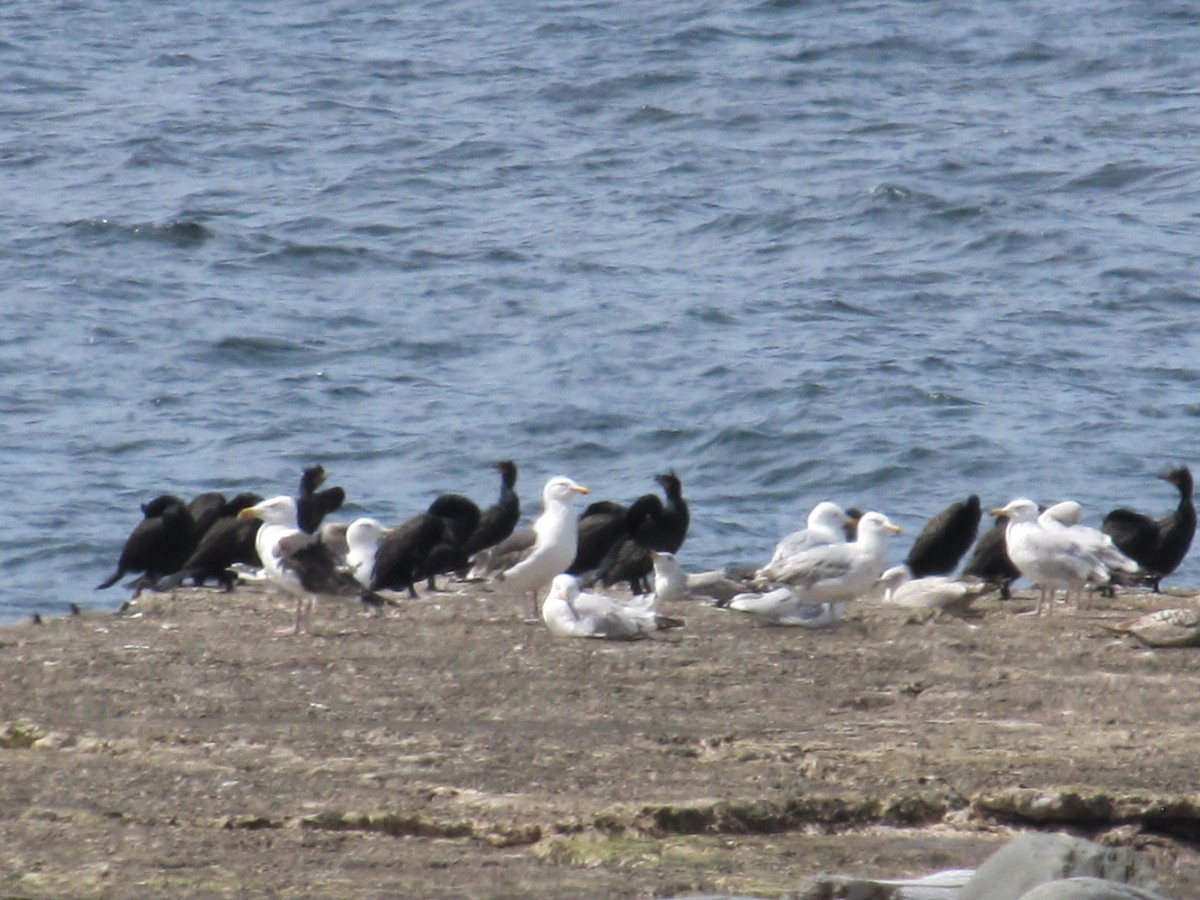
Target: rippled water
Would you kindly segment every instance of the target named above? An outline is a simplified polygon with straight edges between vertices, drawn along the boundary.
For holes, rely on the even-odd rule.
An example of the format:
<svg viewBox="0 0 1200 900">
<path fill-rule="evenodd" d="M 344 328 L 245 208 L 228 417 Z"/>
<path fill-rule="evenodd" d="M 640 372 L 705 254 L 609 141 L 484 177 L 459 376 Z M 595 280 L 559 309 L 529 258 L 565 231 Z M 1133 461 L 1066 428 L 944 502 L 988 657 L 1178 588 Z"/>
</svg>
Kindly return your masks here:
<svg viewBox="0 0 1200 900">
<path fill-rule="evenodd" d="M 1095 522 L 1115 504 L 1165 513 L 1176 498 L 1153 474 L 1191 458 L 1200 406 L 1197 366 L 1200 12 L 1191 3 L 765 2 L 732 12 L 704 3 L 558 3 L 530 9 L 472 3 L 108 4 L 84 1 L 11 4 L 0 10 L 2 241 L 0 409 L 5 424 L 0 473 L 8 524 L 0 534 L 1 616 L 121 602 L 120 589 L 97 593 L 145 499 L 164 491 L 291 491 L 303 464 L 321 460 L 360 511 L 398 521 L 449 489 L 489 502 L 497 491 L 489 460 L 516 458 L 529 511 L 546 476 L 569 473 L 602 497 L 631 500 L 669 465 L 679 470 L 695 515 L 683 558 L 691 568 L 759 559 L 822 498 L 882 509 L 913 532 L 935 510 L 973 490 L 995 505 L 1017 495 L 1081 500 Z M 1200 564 L 1189 558 L 1177 580 L 1197 584 Z"/>
</svg>

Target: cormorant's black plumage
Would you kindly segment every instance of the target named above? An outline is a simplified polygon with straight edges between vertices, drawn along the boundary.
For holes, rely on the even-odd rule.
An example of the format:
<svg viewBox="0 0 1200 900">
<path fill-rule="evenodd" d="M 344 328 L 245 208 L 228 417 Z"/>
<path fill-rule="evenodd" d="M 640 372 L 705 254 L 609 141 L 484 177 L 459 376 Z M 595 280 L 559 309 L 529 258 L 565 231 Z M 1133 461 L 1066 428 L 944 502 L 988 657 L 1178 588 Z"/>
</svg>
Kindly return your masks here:
<svg viewBox="0 0 1200 900">
<path fill-rule="evenodd" d="M 209 578 L 215 580 L 227 590 L 231 590 L 236 579 L 232 567 L 236 564 L 258 567 L 262 565 L 255 546 L 255 540 L 261 521 L 255 518 L 243 519 L 234 514 L 220 518 L 208 529 L 191 555 L 183 564 L 178 572 L 159 581 L 157 587 L 161 590 L 174 589 L 190 578 L 196 586 L 203 585 Z"/>
<path fill-rule="evenodd" d="M 970 558 L 961 573 L 965 577 L 975 577 L 1000 587 L 1003 600 L 1011 600 L 1011 585 L 1021 574 L 1008 556 L 1006 541 L 1007 516 L 998 516 L 993 527 L 980 537 Z"/>
<path fill-rule="evenodd" d="M 520 518 L 520 502 L 515 490 L 517 478 L 517 467 L 510 459 L 495 464 L 495 468 L 501 473 L 501 483 L 500 494 L 497 502 L 483 511 L 476 527 L 465 543 L 463 550 L 468 558 L 503 541 L 511 535 Z"/>
<path fill-rule="evenodd" d="M 226 514 L 228 500 L 222 492 L 210 491 L 196 495 L 187 505 L 187 509 L 193 520 L 195 541 L 199 541 L 211 526 L 221 517 Z"/>
<path fill-rule="evenodd" d="M 324 467 L 318 464 L 306 468 L 302 474 L 297 501 L 298 527 L 307 533 L 312 534 L 316 532 L 325 516 L 339 509 L 345 501 L 345 491 L 340 487 L 332 487 L 318 490 L 326 479 L 327 475 Z"/>
<path fill-rule="evenodd" d="M 580 515 L 578 521 L 577 553 L 566 573 L 581 576 L 598 569 L 617 544 L 629 536 L 628 520 L 629 507 L 613 501 L 598 501 L 588 505 Z"/>
<path fill-rule="evenodd" d="M 412 598 L 416 598 L 415 583 L 425 576 L 424 567 L 430 555 L 443 539 L 445 532 L 445 522 L 437 516 L 422 512 L 397 526 L 380 542 L 376 555 L 375 570 L 371 585 L 372 589 L 407 590 Z"/>
<path fill-rule="evenodd" d="M 979 497 L 973 493 L 965 500 L 954 503 L 930 519 L 914 541 L 905 561 L 914 578 L 950 574 L 975 541 L 982 515 Z"/>
<path fill-rule="evenodd" d="M 1184 465 L 1160 476 L 1176 487 L 1181 495 L 1177 509 L 1159 520 L 1121 507 L 1109 513 L 1102 522 L 1102 530 L 1111 536 L 1117 547 L 1149 574 L 1155 592 L 1160 591 L 1160 581 L 1175 570 L 1187 554 L 1195 533 L 1197 518 L 1193 497 L 1193 479 L 1189 469 Z"/>
<path fill-rule="evenodd" d="M 418 577 L 426 577 L 428 590 L 436 590 L 435 575 L 460 571 L 468 565 L 468 555 L 465 550 L 467 542 L 478 527 L 482 515 L 478 506 L 467 497 L 457 494 L 444 494 L 435 499 L 426 512 L 442 522 L 442 531 L 440 537 L 430 549 L 418 568 Z"/>
<path fill-rule="evenodd" d="M 630 506 L 626 521 L 629 535 L 611 550 L 600 568 L 600 579 L 604 585 L 609 586 L 625 581 L 629 582 L 631 590 L 636 593 L 648 593 L 647 577 L 653 572 L 653 561 L 649 551 L 676 553 L 685 540 L 690 522 L 690 512 L 682 493 L 682 482 L 672 470 L 655 478 L 664 491 L 665 502 L 652 494 L 642 495 Z"/>
<path fill-rule="evenodd" d="M 142 506 L 144 518 L 134 528 L 125 542 L 115 571 L 96 588 L 107 589 L 131 571 L 144 573 L 134 584 L 134 597 L 163 576 L 176 572 L 191 553 L 195 545 L 194 522 L 182 499 L 172 495 L 161 495 Z"/>
</svg>

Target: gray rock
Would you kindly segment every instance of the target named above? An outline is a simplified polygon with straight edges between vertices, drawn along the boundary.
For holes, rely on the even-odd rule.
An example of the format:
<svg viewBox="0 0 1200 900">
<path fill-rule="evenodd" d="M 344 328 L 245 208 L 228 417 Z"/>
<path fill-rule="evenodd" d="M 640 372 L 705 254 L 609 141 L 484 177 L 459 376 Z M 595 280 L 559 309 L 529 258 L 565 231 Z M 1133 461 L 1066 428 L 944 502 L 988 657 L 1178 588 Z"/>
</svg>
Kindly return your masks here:
<svg viewBox="0 0 1200 900">
<path fill-rule="evenodd" d="M 948 870 L 913 879 L 885 880 L 832 875 L 817 876 L 808 880 L 801 886 L 797 900 L 908 900 L 957 900 L 961 888 L 973 874 L 970 870 Z"/>
<path fill-rule="evenodd" d="M 1137 877 L 1138 867 L 1133 852 L 1123 848 L 1108 848 L 1092 842 L 1063 835 L 1047 834 L 1030 834 L 1015 839 L 988 858 L 964 887 L 958 900 L 1025 900 L 1027 893 L 1040 885 L 1062 879 L 1081 878 L 1102 879 L 1123 885 Z"/>
<path fill-rule="evenodd" d="M 1033 889 L 1022 896 L 1019 900 L 1167 900 L 1157 894 L 1128 885 L 1102 879 L 1090 878 L 1072 878 L 1046 883 Z"/>
</svg>

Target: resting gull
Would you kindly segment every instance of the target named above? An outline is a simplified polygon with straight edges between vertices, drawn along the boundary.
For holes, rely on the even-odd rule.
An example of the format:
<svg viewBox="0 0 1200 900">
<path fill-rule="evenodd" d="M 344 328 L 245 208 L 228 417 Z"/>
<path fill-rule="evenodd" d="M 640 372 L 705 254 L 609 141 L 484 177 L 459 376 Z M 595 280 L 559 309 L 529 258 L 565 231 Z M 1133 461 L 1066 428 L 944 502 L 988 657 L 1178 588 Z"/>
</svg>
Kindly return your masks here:
<svg viewBox="0 0 1200 900">
<path fill-rule="evenodd" d="M 1115 632 L 1131 634 L 1140 641 L 1152 647 L 1183 647 L 1200 645 L 1200 611 L 1194 608 L 1184 607 L 1158 610 L 1139 617 L 1103 627 Z"/>
<path fill-rule="evenodd" d="M 542 607 L 542 617 L 550 632 L 560 636 L 628 640 L 646 637 L 654 632 L 683 626 L 683 621 L 658 615 L 655 595 L 647 594 L 623 603 L 609 596 L 581 591 L 579 580 L 574 575 L 560 574 L 552 579 L 550 591 Z"/>
<path fill-rule="evenodd" d="M 826 628 L 843 618 L 846 604 L 842 602 L 815 602 L 806 600 L 792 588 L 784 586 L 764 593 L 744 593 L 736 595 L 728 602 L 728 608 L 754 615 L 763 623 L 768 625 L 795 626 L 809 628 Z"/>
<path fill-rule="evenodd" d="M 726 605 L 733 596 L 746 591 L 748 573 L 738 575 L 722 569 L 696 573 L 685 572 L 675 554 L 663 551 L 651 551 L 654 568 L 653 592 L 660 602 L 669 602 L 699 596 Z"/>
<path fill-rule="evenodd" d="M 915 578 L 906 564 L 888 568 L 880 578 L 880 584 L 884 589 L 883 602 L 900 606 L 950 612 L 964 612 L 976 598 L 996 589 L 995 585 L 973 578 L 963 579 L 940 575 L 934 575 Z"/>
</svg>

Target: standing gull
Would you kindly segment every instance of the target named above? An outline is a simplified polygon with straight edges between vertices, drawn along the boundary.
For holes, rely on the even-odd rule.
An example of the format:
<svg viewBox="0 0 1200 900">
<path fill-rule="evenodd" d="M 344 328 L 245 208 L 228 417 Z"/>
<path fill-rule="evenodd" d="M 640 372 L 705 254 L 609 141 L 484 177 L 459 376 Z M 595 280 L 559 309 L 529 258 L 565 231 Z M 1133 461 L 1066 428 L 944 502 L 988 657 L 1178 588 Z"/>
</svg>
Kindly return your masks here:
<svg viewBox="0 0 1200 900">
<path fill-rule="evenodd" d="M 1072 500 L 1064 500 L 1049 506 L 1038 515 L 1038 525 L 1049 531 L 1063 529 L 1079 547 L 1094 555 L 1110 574 L 1109 584 L 1113 583 L 1117 574 L 1128 576 L 1139 573 L 1138 564 L 1121 552 L 1116 546 L 1111 536 L 1098 529 L 1082 524 L 1083 512 L 1081 504 Z"/>
<path fill-rule="evenodd" d="M 796 555 L 777 567 L 773 567 L 770 580 L 795 587 L 805 600 L 816 602 L 844 601 L 856 599 L 872 587 L 883 572 L 889 535 L 900 533 L 900 528 L 879 512 L 867 512 L 859 519 L 856 539 L 852 542 L 821 545 Z"/>
<path fill-rule="evenodd" d="M 1049 516 L 1040 521 L 1038 507 L 1031 499 L 1017 498 L 991 514 L 1009 517 L 1005 535 L 1008 556 L 1021 574 L 1038 585 L 1040 592 L 1036 614 L 1048 611 L 1058 588 L 1065 588 L 1068 598 L 1074 593 L 1078 601 L 1087 585 L 1105 585 L 1112 581 L 1107 558 L 1113 566 L 1126 567 L 1117 558 L 1108 556 L 1101 547 L 1097 547 L 1089 534 L 1078 526 L 1065 525 Z"/>
<path fill-rule="evenodd" d="M 815 547 L 831 544 L 844 543 L 846 538 L 843 530 L 848 518 L 846 513 L 835 503 L 828 501 L 822 501 L 812 508 L 806 520 L 806 527 L 787 535 L 778 542 L 770 562 L 760 570 L 759 576 L 770 580 L 774 571 L 788 560 Z"/>
<path fill-rule="evenodd" d="M 309 628 L 316 597 L 357 598 L 363 602 L 378 607 L 383 605 L 384 599 L 363 588 L 350 573 L 338 567 L 331 551 L 315 536 L 305 533 L 297 527 L 297 504 L 292 497 L 278 496 L 249 507 L 238 514 L 241 519 L 257 518 L 263 522 L 256 535 L 256 549 L 270 581 L 297 597 L 296 618 L 293 626 L 279 631 L 288 634 L 299 634 Z"/>
<path fill-rule="evenodd" d="M 555 476 L 548 481 L 542 490 L 543 510 L 533 525 L 534 542 L 520 560 L 496 576 L 506 590 L 516 593 L 526 593 L 532 596 L 534 619 L 538 614 L 538 592 L 548 586 L 554 577 L 565 572 L 575 557 L 577 546 L 577 522 L 570 503 L 576 494 L 587 494 L 589 489 L 564 476 Z"/>
<path fill-rule="evenodd" d="M 874 586 L 884 569 L 888 538 L 901 530 L 881 513 L 868 511 L 859 518 L 856 539 L 852 542 L 819 545 L 794 556 L 773 570 L 773 581 L 783 586 L 760 594 L 740 594 L 728 602 L 729 608 L 752 614 L 769 623 L 818 627 L 830 624 L 841 616 L 841 604 L 859 598 Z"/>
<path fill-rule="evenodd" d="M 681 600 L 688 595 L 687 576 L 675 555 L 665 551 L 650 551 L 654 568 L 653 593 L 657 602 Z"/>
<path fill-rule="evenodd" d="M 377 520 L 366 517 L 361 517 L 352 521 L 345 529 L 345 565 L 360 584 L 367 588 L 374 588 L 376 560 L 382 541 L 392 534 L 392 530 L 386 528 Z"/>
</svg>

